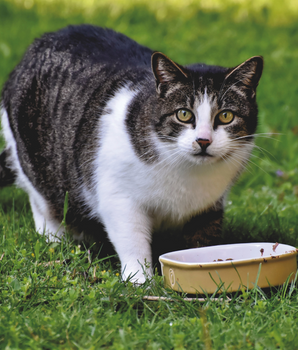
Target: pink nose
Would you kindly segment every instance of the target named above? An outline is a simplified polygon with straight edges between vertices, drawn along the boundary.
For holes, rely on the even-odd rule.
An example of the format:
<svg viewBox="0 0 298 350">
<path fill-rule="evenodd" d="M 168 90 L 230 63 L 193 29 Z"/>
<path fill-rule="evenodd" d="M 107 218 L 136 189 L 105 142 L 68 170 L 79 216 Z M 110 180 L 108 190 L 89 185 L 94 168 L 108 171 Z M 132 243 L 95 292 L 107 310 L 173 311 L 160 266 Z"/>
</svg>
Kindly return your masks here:
<svg viewBox="0 0 298 350">
<path fill-rule="evenodd" d="M 211 143 L 212 142 L 208 139 L 204 139 L 200 138 L 195 141 L 200 145 L 200 146 L 203 151 L 205 151 L 207 148 Z"/>
</svg>

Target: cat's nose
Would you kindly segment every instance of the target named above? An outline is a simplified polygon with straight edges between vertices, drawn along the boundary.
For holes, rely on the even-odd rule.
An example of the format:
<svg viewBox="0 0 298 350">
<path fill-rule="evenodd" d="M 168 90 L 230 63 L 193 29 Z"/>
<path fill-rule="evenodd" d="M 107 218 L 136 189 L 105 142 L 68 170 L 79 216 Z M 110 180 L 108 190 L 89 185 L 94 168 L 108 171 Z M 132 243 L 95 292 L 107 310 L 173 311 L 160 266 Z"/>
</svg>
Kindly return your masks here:
<svg viewBox="0 0 298 350">
<path fill-rule="evenodd" d="M 200 146 L 202 150 L 202 151 L 206 151 L 207 147 L 211 144 L 211 140 L 207 139 L 199 138 L 197 139 L 196 140 L 196 141 Z"/>
</svg>

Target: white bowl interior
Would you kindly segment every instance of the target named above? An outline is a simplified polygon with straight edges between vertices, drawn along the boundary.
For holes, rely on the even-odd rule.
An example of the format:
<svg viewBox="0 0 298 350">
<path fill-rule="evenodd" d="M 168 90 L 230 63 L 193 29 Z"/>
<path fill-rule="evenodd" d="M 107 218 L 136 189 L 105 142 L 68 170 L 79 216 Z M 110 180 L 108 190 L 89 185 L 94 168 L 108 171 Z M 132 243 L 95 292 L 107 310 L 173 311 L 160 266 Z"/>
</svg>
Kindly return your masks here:
<svg viewBox="0 0 298 350">
<path fill-rule="evenodd" d="M 172 252 L 162 255 L 163 258 L 172 261 L 187 263 L 205 263 L 235 261 L 239 261 L 263 258 L 269 258 L 272 256 L 278 256 L 296 251 L 296 248 L 288 245 L 282 244 L 271 243 L 265 242 L 267 243 L 255 243 L 233 244 L 190 249 Z"/>
</svg>

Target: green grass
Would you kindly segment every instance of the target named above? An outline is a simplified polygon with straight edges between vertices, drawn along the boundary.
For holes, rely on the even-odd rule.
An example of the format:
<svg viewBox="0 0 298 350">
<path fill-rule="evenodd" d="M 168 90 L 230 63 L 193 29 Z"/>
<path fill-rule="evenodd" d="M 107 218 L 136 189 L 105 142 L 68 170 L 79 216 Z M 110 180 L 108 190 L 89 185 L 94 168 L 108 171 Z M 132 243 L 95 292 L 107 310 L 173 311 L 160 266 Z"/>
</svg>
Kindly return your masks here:
<svg viewBox="0 0 298 350">
<path fill-rule="evenodd" d="M 44 238 L 36 234 L 27 197 L 21 190 L 12 187 L 0 190 L 0 349 L 249 349 L 297 349 L 298 295 L 295 284 L 272 290 L 265 294 L 257 288 L 251 291 L 240 291 L 229 301 L 207 299 L 204 303 L 183 301 L 183 296 L 163 288 L 161 277 L 157 276 L 145 286 L 137 288 L 130 283 L 124 284 L 119 279 L 119 270 L 107 260 L 100 260 L 95 254 L 68 242 L 61 244 L 47 244 Z M 224 235 L 226 242 L 277 241 L 298 246 L 298 120 L 296 116 L 298 88 L 297 60 L 298 56 L 298 6 L 295 1 L 281 2 L 275 1 L 241 1 L 238 5 L 231 1 L 186 1 L 168 0 L 162 3 L 153 0 L 147 5 L 141 0 L 126 2 L 118 0 L 111 5 L 106 1 L 66 1 L 16 0 L 12 2 L 0 0 L 0 87 L 4 83 L 9 74 L 33 39 L 46 31 L 52 31 L 69 24 L 90 23 L 113 28 L 154 49 L 162 51 L 181 64 L 197 62 L 233 67 L 253 55 L 264 55 L 265 69 L 258 89 L 259 115 L 260 119 L 255 151 L 247 170 L 232 189 L 227 201 Z M 155 302 L 142 299 L 146 294 L 172 298 L 173 302 L 161 300 Z M 47 264 L 57 260 L 67 262 L 63 264 Z"/>
</svg>

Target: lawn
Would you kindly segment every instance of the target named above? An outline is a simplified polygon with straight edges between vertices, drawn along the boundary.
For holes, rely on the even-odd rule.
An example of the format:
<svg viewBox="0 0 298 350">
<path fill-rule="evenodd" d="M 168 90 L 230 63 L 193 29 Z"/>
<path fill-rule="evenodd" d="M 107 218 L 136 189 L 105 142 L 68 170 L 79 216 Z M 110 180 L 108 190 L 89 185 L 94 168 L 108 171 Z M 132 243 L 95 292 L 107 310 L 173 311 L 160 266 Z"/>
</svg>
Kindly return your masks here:
<svg viewBox="0 0 298 350">
<path fill-rule="evenodd" d="M 118 266 L 70 242 L 47 244 L 44 238 L 36 233 L 27 197 L 21 190 L 11 187 L 0 190 L 0 349 L 236 349 L 298 349 L 298 295 L 295 283 L 265 292 L 257 288 L 251 291 L 243 290 L 231 296 L 223 293 L 222 298 L 215 300 L 209 296 L 204 302 L 184 300 L 185 296 L 164 288 L 159 275 L 142 287 L 121 283 Z M 263 55 L 266 65 L 258 90 L 259 124 L 255 150 L 246 171 L 232 189 L 228 198 L 224 224 L 224 242 L 272 241 L 298 246 L 298 120 L 296 116 L 298 89 L 298 5 L 294 0 L 282 1 L 222 1 L 184 1 L 168 0 L 163 2 L 134 0 L 127 2 L 116 0 L 111 4 L 107 1 L 16 0 L 12 1 L 0 0 L 0 83 L 1 87 L 29 44 L 44 32 L 55 30 L 69 24 L 89 23 L 112 28 L 129 36 L 142 44 L 163 52 L 180 64 L 199 62 L 233 67 L 253 55 Z M 168 298 L 155 301 L 144 299 L 148 294 Z"/>
</svg>

